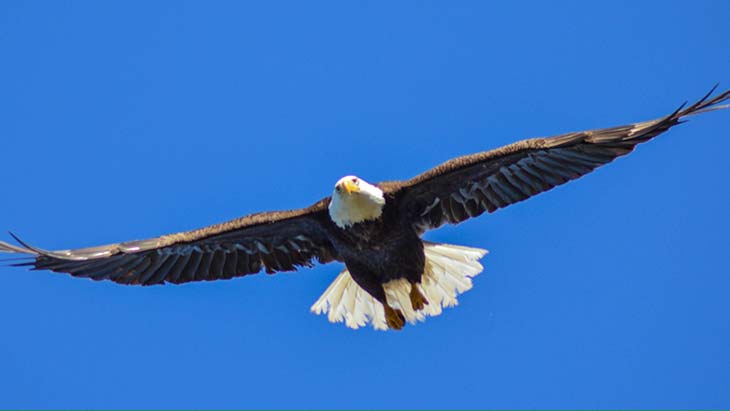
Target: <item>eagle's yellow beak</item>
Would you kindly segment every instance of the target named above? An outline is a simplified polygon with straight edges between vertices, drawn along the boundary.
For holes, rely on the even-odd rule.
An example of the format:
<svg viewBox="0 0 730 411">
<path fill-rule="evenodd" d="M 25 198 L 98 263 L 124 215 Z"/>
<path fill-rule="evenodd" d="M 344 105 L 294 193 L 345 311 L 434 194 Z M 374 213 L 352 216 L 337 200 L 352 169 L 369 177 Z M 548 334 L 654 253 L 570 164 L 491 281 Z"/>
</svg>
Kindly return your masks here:
<svg viewBox="0 0 730 411">
<path fill-rule="evenodd" d="M 350 180 L 347 180 L 343 182 L 342 186 L 346 193 L 349 194 L 354 193 L 358 193 L 360 190 L 359 186 L 354 182 Z"/>
</svg>

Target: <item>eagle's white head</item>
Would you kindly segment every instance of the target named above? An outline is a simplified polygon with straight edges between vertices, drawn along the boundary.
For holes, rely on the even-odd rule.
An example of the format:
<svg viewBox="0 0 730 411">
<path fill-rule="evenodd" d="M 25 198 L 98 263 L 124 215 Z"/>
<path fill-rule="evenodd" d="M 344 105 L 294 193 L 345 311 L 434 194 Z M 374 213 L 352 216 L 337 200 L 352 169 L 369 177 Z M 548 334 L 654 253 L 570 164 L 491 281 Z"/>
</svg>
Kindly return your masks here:
<svg viewBox="0 0 730 411">
<path fill-rule="evenodd" d="M 334 223 L 343 229 L 354 224 L 369 220 L 373 220 L 380 217 L 385 203 L 385 198 L 381 189 L 355 176 L 350 175 L 342 178 L 336 183 L 329 207 L 329 214 Z"/>
</svg>

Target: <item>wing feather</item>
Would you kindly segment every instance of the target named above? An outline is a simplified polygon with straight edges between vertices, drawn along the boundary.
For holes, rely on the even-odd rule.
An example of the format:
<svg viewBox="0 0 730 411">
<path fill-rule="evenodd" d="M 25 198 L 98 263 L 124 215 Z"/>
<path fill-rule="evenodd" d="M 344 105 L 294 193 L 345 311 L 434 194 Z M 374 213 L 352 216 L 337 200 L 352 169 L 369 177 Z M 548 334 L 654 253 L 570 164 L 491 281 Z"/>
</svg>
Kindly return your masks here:
<svg viewBox="0 0 730 411">
<path fill-rule="evenodd" d="M 305 209 L 280 212 L 259 213 L 201 229 L 153 238 L 87 248 L 55 251 L 44 250 L 28 245 L 13 235 L 20 245 L 16 246 L 0 241 L 0 251 L 28 254 L 35 259 L 29 264 L 34 269 L 45 269 L 98 280 L 109 280 L 124 284 L 138 284 L 145 285 L 226 279 L 256 273 L 263 269 L 268 273 L 283 271 L 293 271 L 300 267 L 312 267 L 314 260 L 325 263 L 336 258 L 336 253 L 329 239 L 325 226 L 329 221 L 326 216 L 326 209 L 329 199 L 325 199 Z"/>
<path fill-rule="evenodd" d="M 728 107 L 719 103 L 730 99 L 730 90 L 711 97 L 714 89 L 695 103 L 687 107 L 683 105 L 672 113 L 660 119 L 610 128 L 570 133 L 552 137 L 523 140 L 497 149 L 453 159 L 409 180 L 402 182 L 385 182 L 379 184 L 382 189 L 398 201 L 402 216 L 410 220 L 417 230 L 422 231 L 447 223 L 457 223 L 485 212 L 492 212 L 521 201 L 587 174 L 597 168 L 633 151 L 636 145 L 650 140 L 684 121 L 687 116 Z"/>
</svg>

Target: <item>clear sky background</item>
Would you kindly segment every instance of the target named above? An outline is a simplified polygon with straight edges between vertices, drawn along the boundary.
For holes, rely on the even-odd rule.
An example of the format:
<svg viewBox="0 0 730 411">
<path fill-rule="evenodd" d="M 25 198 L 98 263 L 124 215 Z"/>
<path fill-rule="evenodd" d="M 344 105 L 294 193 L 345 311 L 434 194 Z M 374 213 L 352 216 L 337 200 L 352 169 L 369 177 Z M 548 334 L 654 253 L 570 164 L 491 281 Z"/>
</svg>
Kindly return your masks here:
<svg viewBox="0 0 730 411">
<path fill-rule="evenodd" d="M 0 226 L 45 249 L 80 247 L 153 236 L 200 227 L 256 211 L 304 207 L 329 194 L 337 179 L 352 172 L 370 181 L 407 178 L 455 156 L 493 148 L 520 139 L 652 119 L 704 94 L 715 82 L 730 88 L 730 8 L 727 1 L 667 2 L 188 2 L 0 1 Z M 0 268 L 0 408 L 224 408 L 239 407 L 540 408 L 730 408 L 730 189 L 730 111 L 702 115 L 591 175 L 496 213 L 427 234 L 430 240 L 488 248 L 484 272 L 454 310 L 400 332 L 354 331 L 310 313 L 308 309 L 342 267 L 335 264 L 284 274 L 178 286 L 128 287 L 9 267 Z"/>
</svg>

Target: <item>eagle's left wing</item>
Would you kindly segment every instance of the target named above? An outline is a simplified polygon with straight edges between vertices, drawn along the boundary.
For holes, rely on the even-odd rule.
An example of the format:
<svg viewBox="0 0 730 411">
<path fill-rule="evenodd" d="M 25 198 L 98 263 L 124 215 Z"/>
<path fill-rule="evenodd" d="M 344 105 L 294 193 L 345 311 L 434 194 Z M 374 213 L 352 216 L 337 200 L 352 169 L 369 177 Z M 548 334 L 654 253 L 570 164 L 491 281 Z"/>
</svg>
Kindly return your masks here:
<svg viewBox="0 0 730 411">
<path fill-rule="evenodd" d="M 523 140 L 497 149 L 453 159 L 407 181 L 379 183 L 381 188 L 395 198 L 403 218 L 409 219 L 420 232 L 448 223 L 454 224 L 479 215 L 486 211 L 492 212 L 525 199 L 582 176 L 597 168 L 633 151 L 636 145 L 647 141 L 680 123 L 684 117 L 719 108 L 728 108 L 717 104 L 730 99 L 730 90 L 710 98 L 714 88 L 703 99 L 688 107 L 679 109 L 664 118 L 623 126 L 564 134 L 554 137 Z"/>
<path fill-rule="evenodd" d="M 29 266 L 35 269 L 45 269 L 98 280 L 109 280 L 123 284 L 137 284 L 144 285 L 225 279 L 257 273 L 264 269 L 268 273 L 296 270 L 299 266 L 311 266 L 315 260 L 324 264 L 337 258 L 336 252 L 329 240 L 325 227 L 328 223 L 327 208 L 329 197 L 307 208 L 295 210 L 258 213 L 200 229 L 143 240 L 139 240 L 88 248 L 56 251 L 43 250 L 26 244 L 16 237 L 21 246 L 16 246 L 0 241 L 0 251 L 30 255 L 30 261 L 11 264 L 18 266 Z"/>
</svg>

